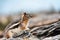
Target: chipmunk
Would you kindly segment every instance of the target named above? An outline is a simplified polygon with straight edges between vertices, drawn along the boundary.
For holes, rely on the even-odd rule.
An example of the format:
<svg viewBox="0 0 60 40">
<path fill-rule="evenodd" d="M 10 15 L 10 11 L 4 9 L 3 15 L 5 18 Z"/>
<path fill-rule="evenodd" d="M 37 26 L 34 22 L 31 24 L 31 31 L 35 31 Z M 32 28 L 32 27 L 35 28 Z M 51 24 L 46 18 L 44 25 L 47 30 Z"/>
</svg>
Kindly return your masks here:
<svg viewBox="0 0 60 40">
<path fill-rule="evenodd" d="M 22 34 L 25 30 L 29 30 L 28 26 L 29 24 L 28 23 L 30 18 L 31 18 L 33 17 L 28 14 L 24 13 L 22 16 L 22 20 L 18 20 L 17 22 L 11 23 L 5 28 L 3 35 L 5 38 L 14 38 L 12 37 L 16 35 L 13 34 L 17 34 L 16 36 Z M 19 33 L 20 34 L 18 34 L 18 33 Z"/>
</svg>

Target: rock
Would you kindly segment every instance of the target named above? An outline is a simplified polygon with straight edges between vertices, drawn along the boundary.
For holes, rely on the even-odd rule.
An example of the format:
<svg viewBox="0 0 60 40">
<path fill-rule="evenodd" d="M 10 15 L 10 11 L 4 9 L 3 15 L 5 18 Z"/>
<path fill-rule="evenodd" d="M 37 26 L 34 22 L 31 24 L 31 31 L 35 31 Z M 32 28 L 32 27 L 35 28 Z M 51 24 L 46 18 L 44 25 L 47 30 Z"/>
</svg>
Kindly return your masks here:
<svg viewBox="0 0 60 40">
<path fill-rule="evenodd" d="M 43 40 L 60 40 L 60 35 L 55 35 L 57 36 L 49 37 L 42 39 Z"/>
</svg>

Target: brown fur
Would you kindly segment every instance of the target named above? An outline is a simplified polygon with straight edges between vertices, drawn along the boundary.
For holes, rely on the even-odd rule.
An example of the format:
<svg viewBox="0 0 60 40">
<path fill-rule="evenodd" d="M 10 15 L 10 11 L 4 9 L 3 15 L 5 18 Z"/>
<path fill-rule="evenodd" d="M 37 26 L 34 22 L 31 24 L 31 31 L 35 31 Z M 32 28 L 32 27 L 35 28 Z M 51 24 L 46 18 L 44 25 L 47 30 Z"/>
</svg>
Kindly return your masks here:
<svg viewBox="0 0 60 40">
<path fill-rule="evenodd" d="M 25 12 L 23 16 L 23 22 L 22 20 L 23 27 L 22 25 L 21 29 L 24 30 L 27 28 L 26 26 L 29 20 L 29 18 Z"/>
<path fill-rule="evenodd" d="M 9 37 L 10 39 L 9 33 L 7 33 L 5 37 L 8 39 Z"/>
</svg>

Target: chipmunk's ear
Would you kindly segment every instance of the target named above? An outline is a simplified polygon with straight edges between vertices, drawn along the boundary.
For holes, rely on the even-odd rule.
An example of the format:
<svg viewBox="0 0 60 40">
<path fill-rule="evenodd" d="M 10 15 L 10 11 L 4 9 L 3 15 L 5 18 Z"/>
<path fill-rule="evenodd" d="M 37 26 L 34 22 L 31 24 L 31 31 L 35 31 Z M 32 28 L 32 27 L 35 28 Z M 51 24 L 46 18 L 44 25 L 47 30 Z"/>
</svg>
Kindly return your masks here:
<svg viewBox="0 0 60 40">
<path fill-rule="evenodd" d="M 22 15 L 22 18 L 26 16 L 27 15 L 25 11 Z"/>
<path fill-rule="evenodd" d="M 24 12 L 24 15 L 26 15 L 26 12 Z"/>
</svg>

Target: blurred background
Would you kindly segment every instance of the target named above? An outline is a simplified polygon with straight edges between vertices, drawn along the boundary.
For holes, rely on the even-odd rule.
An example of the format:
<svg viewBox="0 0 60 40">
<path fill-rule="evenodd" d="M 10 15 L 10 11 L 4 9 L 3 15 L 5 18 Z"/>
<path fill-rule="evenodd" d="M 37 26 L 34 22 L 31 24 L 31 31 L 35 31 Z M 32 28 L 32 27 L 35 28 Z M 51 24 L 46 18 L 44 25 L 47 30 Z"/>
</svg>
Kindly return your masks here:
<svg viewBox="0 0 60 40">
<path fill-rule="evenodd" d="M 60 0 L 0 0 L 0 29 L 1 31 L 4 30 L 5 27 L 15 18 L 20 16 L 21 14 L 25 12 L 31 14 L 32 15 L 36 15 L 34 16 L 39 15 L 39 18 L 37 19 L 44 19 L 42 20 L 46 19 L 45 20 L 47 19 L 51 20 L 52 18 L 52 20 L 57 18 L 58 20 L 60 17 L 60 7 L 59 3 L 60 5 Z M 49 19 L 49 18 L 50 18 L 51 19 Z M 36 23 L 37 23 L 37 22 L 36 21 Z"/>
</svg>

